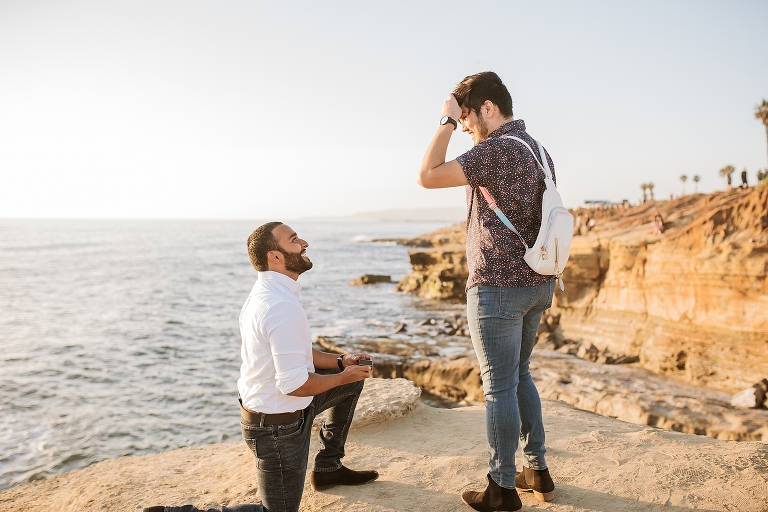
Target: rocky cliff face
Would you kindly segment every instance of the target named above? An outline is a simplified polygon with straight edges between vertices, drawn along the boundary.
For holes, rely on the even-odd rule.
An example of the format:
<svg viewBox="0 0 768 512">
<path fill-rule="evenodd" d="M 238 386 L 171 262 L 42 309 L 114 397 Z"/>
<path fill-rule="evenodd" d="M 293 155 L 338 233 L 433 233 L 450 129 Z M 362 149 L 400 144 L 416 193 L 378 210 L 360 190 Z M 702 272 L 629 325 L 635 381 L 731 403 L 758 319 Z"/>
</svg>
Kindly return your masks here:
<svg viewBox="0 0 768 512">
<path fill-rule="evenodd" d="M 465 248 L 465 222 L 411 239 L 397 240 L 400 244 L 428 249 L 409 251 L 409 258 L 414 271 L 403 279 L 397 286 L 397 290 L 409 293 L 414 293 L 427 298 L 443 300 L 458 300 L 466 298 L 465 289 L 468 276 L 468 271 Z"/>
<path fill-rule="evenodd" d="M 745 191 L 686 196 L 673 201 L 651 202 L 625 210 L 599 210 L 592 212 L 598 224 L 588 235 L 574 237 L 570 258 L 564 274 L 565 291 L 556 293 L 552 312 L 560 317 L 560 327 L 566 339 L 590 343 L 599 349 L 639 357 L 641 366 L 656 373 L 731 392 L 746 388 L 768 376 L 768 186 Z M 410 252 L 414 272 L 398 284 L 401 290 L 439 299 L 463 299 L 467 268 L 462 245 L 463 225 L 454 226 L 452 237 L 444 232 L 437 238 L 451 243 Z M 663 234 L 652 234 L 651 222 L 656 210 L 664 218 L 666 230 Z M 421 239 L 430 240 L 435 237 L 427 235 Z"/>
</svg>

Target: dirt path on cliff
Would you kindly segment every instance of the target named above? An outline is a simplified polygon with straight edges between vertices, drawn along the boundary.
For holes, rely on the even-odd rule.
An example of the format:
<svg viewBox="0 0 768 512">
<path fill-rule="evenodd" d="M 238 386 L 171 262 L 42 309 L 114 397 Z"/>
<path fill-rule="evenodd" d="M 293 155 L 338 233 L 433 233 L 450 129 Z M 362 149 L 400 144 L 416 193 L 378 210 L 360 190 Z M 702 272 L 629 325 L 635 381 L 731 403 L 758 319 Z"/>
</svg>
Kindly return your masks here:
<svg viewBox="0 0 768 512">
<path fill-rule="evenodd" d="M 531 495 L 523 494 L 524 510 L 621 512 L 638 511 L 719 511 L 768 512 L 768 444 L 752 442 L 737 443 L 637 426 L 582 411 L 560 402 L 543 402 L 547 430 L 548 462 L 557 487 L 554 502 L 538 503 Z M 336 488 L 319 494 L 306 485 L 301 511 L 461 511 L 460 492 L 483 484 L 487 469 L 483 405 L 457 409 L 435 409 L 422 405 L 405 418 L 352 429 L 345 464 L 355 468 L 376 468 L 381 474 L 379 481 L 362 487 Z M 100 463 L 50 479 L 27 484 L 0 494 L 0 510 L 36 512 L 140 511 L 143 506 L 193 504 L 204 507 L 256 501 L 259 495 L 255 485 L 253 457 L 242 442 L 233 442 L 139 457 L 125 457 Z"/>
</svg>

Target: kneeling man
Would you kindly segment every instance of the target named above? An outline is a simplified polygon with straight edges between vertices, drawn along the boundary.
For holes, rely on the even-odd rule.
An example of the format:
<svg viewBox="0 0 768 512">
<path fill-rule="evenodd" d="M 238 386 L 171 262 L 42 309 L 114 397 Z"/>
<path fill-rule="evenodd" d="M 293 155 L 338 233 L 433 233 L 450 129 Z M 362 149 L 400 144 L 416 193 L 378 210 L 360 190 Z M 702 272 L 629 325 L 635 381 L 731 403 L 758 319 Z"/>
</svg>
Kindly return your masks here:
<svg viewBox="0 0 768 512">
<path fill-rule="evenodd" d="M 369 354 L 338 355 L 313 350 L 307 315 L 299 300 L 299 275 L 313 267 L 306 253 L 307 244 L 288 226 L 280 222 L 270 222 L 259 227 L 248 237 L 248 253 L 252 264 L 258 272 L 258 278 L 241 311 L 240 319 L 242 364 L 240 377 L 237 383 L 241 401 L 242 429 L 243 437 L 255 456 L 257 479 L 264 509 L 269 512 L 293 512 L 299 509 L 307 467 L 312 423 L 317 414 L 329 409 L 329 415 L 319 432 L 320 448 L 316 456 L 311 481 L 314 490 L 320 490 L 339 485 L 359 485 L 378 478 L 377 471 L 353 471 L 342 465 L 345 442 L 364 380 L 370 376 L 371 366 L 357 363 L 362 360 L 373 362 Z"/>
</svg>

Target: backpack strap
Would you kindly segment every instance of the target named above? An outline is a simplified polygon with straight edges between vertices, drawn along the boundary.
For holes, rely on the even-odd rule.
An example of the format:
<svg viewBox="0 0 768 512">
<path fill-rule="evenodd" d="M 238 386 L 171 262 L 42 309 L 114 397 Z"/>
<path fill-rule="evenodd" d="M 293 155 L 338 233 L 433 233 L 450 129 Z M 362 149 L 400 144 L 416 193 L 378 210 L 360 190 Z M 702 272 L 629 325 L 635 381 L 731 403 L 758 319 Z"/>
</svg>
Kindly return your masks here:
<svg viewBox="0 0 768 512">
<path fill-rule="evenodd" d="M 523 140 L 517 137 L 509 135 L 506 135 L 501 138 L 508 138 L 513 139 L 523 144 L 527 148 L 534 158 L 538 165 L 540 169 L 544 170 L 545 175 L 548 179 L 552 180 L 552 174 L 542 146 L 539 142 L 534 139 L 538 148 L 541 159 L 537 158 L 536 154 L 530 146 Z"/>
<path fill-rule="evenodd" d="M 529 247 L 519 232 L 509 220 L 498 207 L 495 202 L 495 201 L 485 187 L 479 187 L 489 206 L 493 210 L 497 216 L 512 232 L 516 234 L 524 246 L 528 251 Z"/>
<path fill-rule="evenodd" d="M 491 208 L 500 220 L 515 234 L 516 234 L 524 246 L 527 251 L 529 248 L 522 236 L 511 222 L 498 207 L 495 201 L 489 192 L 485 187 L 479 187 L 480 190 L 488 204 L 489 208 Z M 544 153 L 543 148 L 539 142 L 535 141 L 538 147 L 542 160 L 546 165 L 542 165 L 532 148 L 523 140 L 517 137 L 509 135 L 506 135 L 501 137 L 513 139 L 523 144 L 529 151 L 538 165 L 544 172 L 547 179 L 552 180 L 550 169 Z"/>
</svg>

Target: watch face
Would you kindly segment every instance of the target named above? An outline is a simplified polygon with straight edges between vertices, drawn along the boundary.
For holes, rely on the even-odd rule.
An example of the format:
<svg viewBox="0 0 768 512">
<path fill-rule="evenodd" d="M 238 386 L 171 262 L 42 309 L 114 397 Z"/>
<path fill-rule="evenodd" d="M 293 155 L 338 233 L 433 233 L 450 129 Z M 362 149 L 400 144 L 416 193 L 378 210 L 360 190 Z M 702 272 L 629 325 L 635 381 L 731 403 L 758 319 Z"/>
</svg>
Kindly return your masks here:
<svg viewBox="0 0 768 512">
<path fill-rule="evenodd" d="M 440 121 L 440 124 L 443 125 L 447 124 L 449 119 L 448 116 L 443 116 Z"/>
</svg>

